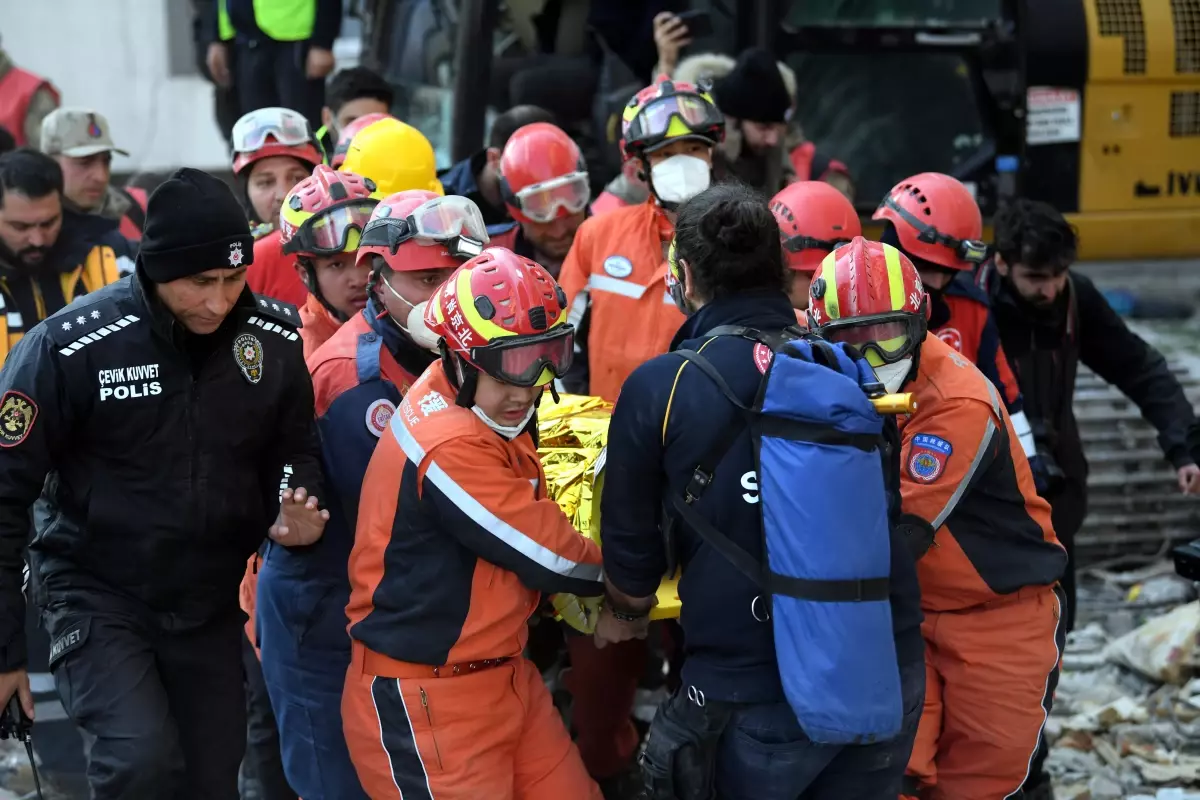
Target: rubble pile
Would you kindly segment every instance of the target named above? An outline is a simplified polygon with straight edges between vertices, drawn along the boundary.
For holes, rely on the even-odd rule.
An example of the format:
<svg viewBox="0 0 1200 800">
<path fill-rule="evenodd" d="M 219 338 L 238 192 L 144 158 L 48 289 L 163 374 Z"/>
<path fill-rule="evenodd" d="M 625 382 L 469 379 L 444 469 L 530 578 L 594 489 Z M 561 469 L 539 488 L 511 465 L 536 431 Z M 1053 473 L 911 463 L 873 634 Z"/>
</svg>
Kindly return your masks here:
<svg viewBox="0 0 1200 800">
<path fill-rule="evenodd" d="M 1200 653 L 1197 649 L 1197 635 L 1200 631 L 1200 604 L 1193 584 L 1174 575 L 1171 563 L 1164 561 L 1140 569 L 1121 572 L 1092 569 L 1081 572 L 1078 625 L 1068 640 L 1053 711 L 1045 729 L 1051 748 L 1046 767 L 1054 779 L 1056 800 L 1200 800 Z"/>
</svg>

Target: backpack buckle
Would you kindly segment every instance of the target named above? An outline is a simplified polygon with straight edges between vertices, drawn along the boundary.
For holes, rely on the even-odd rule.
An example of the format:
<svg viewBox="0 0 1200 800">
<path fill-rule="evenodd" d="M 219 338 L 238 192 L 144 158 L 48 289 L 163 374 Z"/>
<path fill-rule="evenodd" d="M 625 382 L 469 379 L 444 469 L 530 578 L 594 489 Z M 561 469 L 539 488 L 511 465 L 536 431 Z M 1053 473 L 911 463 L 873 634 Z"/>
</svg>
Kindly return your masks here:
<svg viewBox="0 0 1200 800">
<path fill-rule="evenodd" d="M 689 504 L 700 498 L 712 482 L 712 475 L 698 467 L 694 469 L 692 478 L 685 490 L 685 501 Z"/>
</svg>

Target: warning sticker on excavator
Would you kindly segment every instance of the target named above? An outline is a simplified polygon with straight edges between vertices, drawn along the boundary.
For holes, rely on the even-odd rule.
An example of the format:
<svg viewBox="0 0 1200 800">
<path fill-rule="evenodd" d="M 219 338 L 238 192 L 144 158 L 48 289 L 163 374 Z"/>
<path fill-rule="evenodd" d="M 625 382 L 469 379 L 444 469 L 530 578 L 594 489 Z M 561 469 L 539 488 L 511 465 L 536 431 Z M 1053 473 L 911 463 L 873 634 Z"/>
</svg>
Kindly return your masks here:
<svg viewBox="0 0 1200 800">
<path fill-rule="evenodd" d="M 1027 145 L 1079 142 L 1081 134 L 1081 106 L 1080 93 L 1075 89 L 1047 87 L 1030 87 L 1027 91 Z"/>
</svg>

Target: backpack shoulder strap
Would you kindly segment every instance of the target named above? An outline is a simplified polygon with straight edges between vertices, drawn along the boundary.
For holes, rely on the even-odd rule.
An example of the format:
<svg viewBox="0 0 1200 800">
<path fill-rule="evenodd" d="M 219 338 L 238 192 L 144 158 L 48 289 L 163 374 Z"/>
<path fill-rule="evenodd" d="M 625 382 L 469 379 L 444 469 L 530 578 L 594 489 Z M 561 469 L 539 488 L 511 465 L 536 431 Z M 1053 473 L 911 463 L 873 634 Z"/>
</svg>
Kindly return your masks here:
<svg viewBox="0 0 1200 800">
<path fill-rule="evenodd" d="M 717 387 L 725 397 L 739 412 L 740 421 L 723 427 L 694 469 L 690 480 L 680 501 L 689 505 L 700 498 L 711 484 L 717 466 L 738 437 L 747 427 L 752 410 L 741 401 L 713 365 L 697 351 L 685 350 L 673 351 L 701 370 Z"/>
<path fill-rule="evenodd" d="M 698 352 L 686 349 L 671 351 L 684 358 L 703 372 L 718 388 L 722 393 L 735 407 L 744 412 L 751 410 L 740 400 L 710 361 Z"/>
</svg>

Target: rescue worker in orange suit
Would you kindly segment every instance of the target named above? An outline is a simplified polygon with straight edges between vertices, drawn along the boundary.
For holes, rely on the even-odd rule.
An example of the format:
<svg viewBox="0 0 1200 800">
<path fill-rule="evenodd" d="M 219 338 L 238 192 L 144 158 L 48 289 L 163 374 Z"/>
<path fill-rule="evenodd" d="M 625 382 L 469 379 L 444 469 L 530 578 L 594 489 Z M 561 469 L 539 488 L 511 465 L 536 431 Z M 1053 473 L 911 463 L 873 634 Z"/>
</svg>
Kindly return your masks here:
<svg viewBox="0 0 1200 800">
<path fill-rule="evenodd" d="M 683 203 L 711 184 L 713 151 L 724 137 L 724 119 L 709 94 L 696 86 L 662 78 L 636 94 L 623 111 L 621 148 L 624 159 L 638 161 L 652 196 L 643 204 L 617 209 L 582 223 L 559 276 L 571 307 L 571 320 L 579 332 L 577 359 L 583 362 L 574 372 L 567 389 L 615 401 L 623 382 L 641 362 L 666 351 L 684 319 L 666 289 L 666 250 L 673 236 L 674 212 Z"/>
<path fill-rule="evenodd" d="M 551 123 L 539 122 L 521 127 L 510 137 L 501 154 L 498 172 L 500 190 L 509 213 L 517 223 L 510 232 L 495 237 L 493 245 L 506 247 L 541 264 L 556 278 L 582 224 L 588 216 L 588 205 L 591 196 L 587 166 L 578 145 L 561 129 Z"/>
<path fill-rule="evenodd" d="M 305 304 L 308 292 L 294 268 L 294 260 L 282 254 L 277 226 L 284 199 L 294 186 L 309 176 L 314 168 L 323 161 L 303 115 L 284 108 L 262 108 L 244 115 L 234 124 L 232 140 L 234 152 L 233 173 L 240 186 L 255 240 L 254 261 L 247 274 L 247 282 L 253 291 L 297 306 Z"/>
<path fill-rule="evenodd" d="M 306 359 L 331 337 L 343 323 L 367 307 L 369 265 L 357 262 L 356 255 L 363 231 L 382 197 L 372 179 L 319 164 L 310 176 L 295 186 L 285 200 L 280 215 L 280 241 L 284 255 L 295 258 L 297 271 L 309 292 L 305 303 L 299 310 L 303 326 L 301 331 Z"/>
<path fill-rule="evenodd" d="M 504 147 L 499 164 L 499 184 L 510 214 L 518 224 L 511 234 L 496 237 L 500 243 L 546 267 L 555 276 L 581 225 L 587 217 L 590 189 L 586 164 L 579 149 L 566 133 L 550 123 L 538 122 L 517 129 Z M 545 630 L 556 650 L 561 629 L 565 633 L 571 668 L 563 671 L 561 679 L 573 698 L 571 719 L 575 740 L 587 770 L 606 791 L 615 791 L 628 769 L 640 738 L 631 718 L 632 703 L 646 659 L 644 642 L 602 650 L 597 649 L 591 637 L 576 635 L 566 628 Z"/>
<path fill-rule="evenodd" d="M 425 324 L 440 338 L 441 359 L 426 370 L 401 403 L 375 449 L 364 480 L 350 571 L 352 592 L 348 609 L 353 654 L 343 696 L 343 719 L 350 752 L 364 789 L 373 800 L 436 798 L 440 800 L 601 800 L 535 666 L 523 656 L 529 620 L 545 592 L 597 598 L 602 592 L 600 549 L 580 535 L 546 492 L 545 478 L 532 436 L 535 409 L 546 387 L 569 366 L 574 346 L 563 292 L 542 267 L 505 249 L 491 248 L 464 264 L 435 294 L 425 312 Z"/>
<path fill-rule="evenodd" d="M 368 306 L 351 317 L 308 361 L 313 379 L 317 420 L 321 434 L 323 470 L 331 489 L 330 516 L 322 542 L 304 550 L 269 547 L 259 572 L 258 615 L 264 670 L 277 712 L 284 763 L 289 781 L 305 800 L 349 800 L 366 797 L 350 759 L 342 729 L 341 698 L 351 654 L 345 610 L 351 592 L 346 567 L 353 542 L 361 485 L 372 453 L 402 397 L 435 358 L 437 339 L 424 325 L 423 316 L 429 297 L 470 254 L 478 254 L 488 238 L 480 212 L 468 199 L 414 190 L 391 195 L 376 207 L 355 257 L 371 273 Z"/>
<path fill-rule="evenodd" d="M 922 173 L 903 180 L 890 191 L 872 217 L 885 223 L 879 240 L 901 250 L 917 268 L 929 297 L 929 330 L 976 365 L 1001 393 L 1001 398 L 1011 416 L 1024 453 L 1030 459 L 1037 459 L 1033 434 L 1024 410 L 1018 382 L 1006 357 L 986 294 L 973 283 L 972 270 L 986 259 L 988 247 L 981 240 L 983 229 L 981 212 L 969 190 L 955 178 L 939 173 Z"/>
<path fill-rule="evenodd" d="M 911 391 L 917 410 L 902 422 L 901 526 L 918 561 L 926 644 L 926 697 L 923 717 L 909 764 L 906 794 L 939 800 L 994 800 L 1019 794 L 1052 704 L 1065 637 L 1063 594 L 1058 584 L 1067 558 L 1052 529 L 1049 506 L 1038 494 L 1014 427 L 996 388 L 967 358 L 927 330 L 925 289 L 913 264 L 894 247 L 857 238 L 825 258 L 811 286 L 810 327 L 830 341 L 853 343 L 862 350 L 888 392 Z"/>
<path fill-rule="evenodd" d="M 801 312 L 808 307 L 810 286 L 813 274 L 827 255 L 838 247 L 861 235 L 861 224 L 854 206 L 842 193 L 829 184 L 818 181 L 801 181 L 789 185 L 772 198 L 770 207 L 779 225 L 786 265 L 792 273 L 788 294 L 794 308 Z"/>
</svg>

